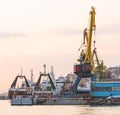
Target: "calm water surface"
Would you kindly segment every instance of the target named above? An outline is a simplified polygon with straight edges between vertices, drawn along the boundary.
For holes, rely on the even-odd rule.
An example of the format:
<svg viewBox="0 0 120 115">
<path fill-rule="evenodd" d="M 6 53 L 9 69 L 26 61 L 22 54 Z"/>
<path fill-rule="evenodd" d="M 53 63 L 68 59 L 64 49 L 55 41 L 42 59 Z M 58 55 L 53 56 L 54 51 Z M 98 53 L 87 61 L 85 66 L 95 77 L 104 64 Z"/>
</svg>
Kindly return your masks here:
<svg viewBox="0 0 120 115">
<path fill-rule="evenodd" d="M 53 105 L 49 106 L 51 105 L 40 105 L 34 106 L 36 105 L 32 106 L 11 106 L 9 101 L 0 100 L 0 115 L 120 115 L 120 106 L 89 106 L 73 105 L 75 106 L 71 105 L 67 105 L 69 106 L 63 105 L 64 106 L 59 105 L 55 106 Z"/>
</svg>

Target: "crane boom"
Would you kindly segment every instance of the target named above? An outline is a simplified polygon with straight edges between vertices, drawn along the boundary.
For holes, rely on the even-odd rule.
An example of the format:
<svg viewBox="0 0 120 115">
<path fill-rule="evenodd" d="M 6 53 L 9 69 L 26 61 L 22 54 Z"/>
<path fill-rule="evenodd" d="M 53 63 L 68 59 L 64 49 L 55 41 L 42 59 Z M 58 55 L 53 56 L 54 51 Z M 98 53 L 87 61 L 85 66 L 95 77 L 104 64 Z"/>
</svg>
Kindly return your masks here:
<svg viewBox="0 0 120 115">
<path fill-rule="evenodd" d="M 88 61 L 91 63 L 93 71 L 95 70 L 94 60 L 93 60 L 91 48 L 92 49 L 91 47 L 92 45 L 92 31 L 96 29 L 95 20 L 95 11 L 94 7 L 91 7 L 90 15 L 91 15 L 90 19 L 89 32 L 90 33 L 87 33 L 85 37 L 87 37 L 87 47 L 85 56 L 84 63 L 86 63 Z"/>
</svg>

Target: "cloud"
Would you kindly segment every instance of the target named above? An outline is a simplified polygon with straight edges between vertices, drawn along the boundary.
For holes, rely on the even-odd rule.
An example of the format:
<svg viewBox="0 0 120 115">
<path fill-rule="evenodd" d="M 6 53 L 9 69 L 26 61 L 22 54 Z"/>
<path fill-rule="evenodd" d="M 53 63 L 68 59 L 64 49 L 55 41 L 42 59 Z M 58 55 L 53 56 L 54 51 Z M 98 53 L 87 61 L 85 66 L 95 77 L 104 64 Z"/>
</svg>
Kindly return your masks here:
<svg viewBox="0 0 120 115">
<path fill-rule="evenodd" d="M 52 30 L 52 32 L 57 34 L 64 35 L 81 35 L 81 33 L 82 33 L 80 29 L 76 29 L 68 28 L 64 29 L 66 28 L 62 28 L 60 29 L 56 29 Z"/>
<path fill-rule="evenodd" d="M 28 36 L 26 34 L 22 33 L 14 33 L 4 32 L 0 32 L 0 38 L 6 38 L 19 37 L 23 37 Z"/>
<path fill-rule="evenodd" d="M 96 31 L 98 35 L 105 35 L 110 34 L 108 35 L 113 34 L 119 34 L 120 32 L 120 24 L 119 23 L 115 23 L 117 24 L 105 25 L 99 28 L 96 28 Z M 58 28 L 60 29 L 56 28 L 58 29 L 54 29 L 53 28 L 52 33 L 55 33 L 59 35 L 68 35 L 72 36 L 71 35 L 73 36 L 78 35 L 82 35 L 80 34 L 84 35 L 83 34 L 84 29 L 75 28 L 77 29 L 73 28 Z"/>
<path fill-rule="evenodd" d="M 117 24 L 112 24 L 107 26 L 107 24 L 105 28 L 103 25 L 103 27 L 99 29 L 98 27 L 97 32 L 97 33 L 101 35 L 106 34 L 119 34 L 120 32 L 120 24 L 119 24 L 115 23 Z"/>
</svg>

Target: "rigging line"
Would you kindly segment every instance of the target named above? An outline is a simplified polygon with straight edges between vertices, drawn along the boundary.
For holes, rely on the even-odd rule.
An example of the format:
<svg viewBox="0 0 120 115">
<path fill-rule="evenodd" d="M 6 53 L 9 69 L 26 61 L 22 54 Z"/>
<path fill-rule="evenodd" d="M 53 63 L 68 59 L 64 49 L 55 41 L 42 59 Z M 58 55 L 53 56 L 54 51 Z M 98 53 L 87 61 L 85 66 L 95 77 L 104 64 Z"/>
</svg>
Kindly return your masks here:
<svg viewBox="0 0 120 115">
<path fill-rule="evenodd" d="M 84 42 L 83 42 L 78 50 L 79 52 L 82 46 L 83 46 Z"/>
</svg>

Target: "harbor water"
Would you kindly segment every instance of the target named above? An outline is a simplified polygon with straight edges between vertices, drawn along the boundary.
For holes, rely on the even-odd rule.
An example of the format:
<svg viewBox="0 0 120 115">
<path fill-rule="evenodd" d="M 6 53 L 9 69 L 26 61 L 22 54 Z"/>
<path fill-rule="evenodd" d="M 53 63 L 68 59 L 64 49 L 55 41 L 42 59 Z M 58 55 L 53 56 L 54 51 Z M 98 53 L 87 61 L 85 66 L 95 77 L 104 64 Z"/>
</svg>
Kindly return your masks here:
<svg viewBox="0 0 120 115">
<path fill-rule="evenodd" d="M 98 106 L 82 105 L 41 105 L 25 106 L 11 106 L 11 104 L 9 100 L 0 100 L 0 115 L 120 115 L 120 106 Z"/>
</svg>

